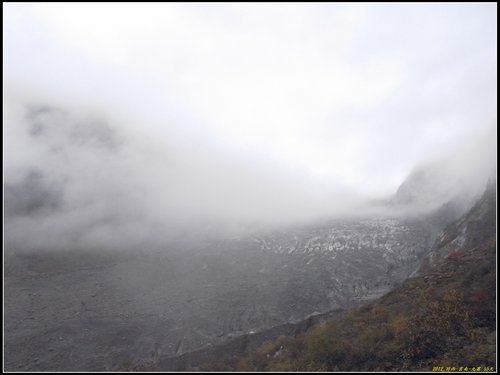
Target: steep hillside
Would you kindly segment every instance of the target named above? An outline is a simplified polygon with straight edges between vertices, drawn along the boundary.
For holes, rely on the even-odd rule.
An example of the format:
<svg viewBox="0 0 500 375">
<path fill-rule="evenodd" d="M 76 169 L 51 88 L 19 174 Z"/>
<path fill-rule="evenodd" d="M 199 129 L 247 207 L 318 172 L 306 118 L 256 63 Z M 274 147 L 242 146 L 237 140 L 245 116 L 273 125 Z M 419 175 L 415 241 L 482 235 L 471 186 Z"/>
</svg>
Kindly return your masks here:
<svg viewBox="0 0 500 375">
<path fill-rule="evenodd" d="M 496 283 L 496 196 L 494 184 L 490 183 L 482 198 L 461 218 L 447 227 L 442 233 L 416 277 L 406 280 L 402 285 L 378 300 L 359 308 L 349 310 L 339 317 L 315 326 L 306 332 L 293 337 L 282 337 L 276 341 L 269 341 L 256 350 L 242 355 L 229 357 L 201 366 L 205 370 L 272 371 L 355 371 L 359 370 L 372 371 L 424 370 L 475 371 L 481 366 L 481 371 L 493 371 L 496 367 Z"/>
</svg>

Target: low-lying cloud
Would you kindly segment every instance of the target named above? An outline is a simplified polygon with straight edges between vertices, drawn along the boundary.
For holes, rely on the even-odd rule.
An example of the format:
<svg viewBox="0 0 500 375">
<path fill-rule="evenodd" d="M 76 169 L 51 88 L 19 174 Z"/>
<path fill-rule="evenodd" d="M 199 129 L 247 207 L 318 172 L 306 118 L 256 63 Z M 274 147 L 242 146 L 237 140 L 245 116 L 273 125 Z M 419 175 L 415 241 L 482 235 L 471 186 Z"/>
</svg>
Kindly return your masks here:
<svg viewBox="0 0 500 375">
<path fill-rule="evenodd" d="M 350 211 L 357 200 L 356 195 L 337 186 L 324 187 L 314 186 L 307 176 L 298 174 L 268 160 L 245 158 L 241 155 L 224 153 L 207 145 L 192 143 L 184 139 L 154 139 L 151 134 L 135 133 L 129 128 L 89 114 L 72 112 L 49 104 L 9 103 L 6 107 L 5 134 L 8 140 L 5 169 L 5 207 L 7 233 L 11 238 L 20 239 L 28 247 L 108 246 L 112 247 L 158 241 L 163 235 L 167 238 L 181 230 L 201 231 L 254 224 L 263 225 L 287 224 L 335 215 Z"/>
<path fill-rule="evenodd" d="M 355 214 L 388 214 L 387 208 L 368 206 L 373 197 L 397 204 L 405 213 L 433 209 L 450 199 L 473 199 L 496 169 L 496 31 L 496 6 L 481 5 L 399 6 L 344 5 L 256 6 L 151 5 L 91 6 L 9 4 L 5 7 L 4 168 L 5 233 L 8 243 L 25 249 L 82 247 L 109 248 L 152 246 L 185 230 L 207 231 L 292 224 Z M 396 190 L 409 174 L 405 189 Z"/>
</svg>

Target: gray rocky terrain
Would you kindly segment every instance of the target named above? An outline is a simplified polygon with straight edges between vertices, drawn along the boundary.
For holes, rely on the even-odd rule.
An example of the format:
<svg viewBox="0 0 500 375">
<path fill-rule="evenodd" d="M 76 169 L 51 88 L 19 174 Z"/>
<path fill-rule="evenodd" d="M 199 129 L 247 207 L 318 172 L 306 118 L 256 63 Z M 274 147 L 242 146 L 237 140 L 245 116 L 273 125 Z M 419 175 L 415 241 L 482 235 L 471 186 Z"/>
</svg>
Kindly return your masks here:
<svg viewBox="0 0 500 375">
<path fill-rule="evenodd" d="M 14 253 L 6 258 L 5 291 L 5 370 L 41 371 L 86 370 L 107 370 L 118 369 L 130 363 L 146 364 L 224 342 L 246 334 L 252 334 L 287 323 L 298 322 L 309 316 L 343 308 L 381 295 L 400 283 L 416 269 L 432 240 L 429 228 L 423 220 L 374 219 L 333 221 L 325 224 L 290 228 L 243 236 L 179 239 L 166 244 L 164 248 L 134 252 L 65 252 Z"/>
</svg>

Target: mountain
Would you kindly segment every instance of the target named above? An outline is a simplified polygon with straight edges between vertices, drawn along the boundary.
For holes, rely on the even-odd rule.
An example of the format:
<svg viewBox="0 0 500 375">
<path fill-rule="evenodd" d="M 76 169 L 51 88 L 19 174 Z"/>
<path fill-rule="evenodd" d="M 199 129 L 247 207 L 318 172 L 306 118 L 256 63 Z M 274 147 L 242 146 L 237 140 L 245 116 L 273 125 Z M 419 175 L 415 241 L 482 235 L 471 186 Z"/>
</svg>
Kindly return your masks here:
<svg viewBox="0 0 500 375">
<path fill-rule="evenodd" d="M 467 213 L 444 229 L 420 268 L 417 276 L 408 279 L 403 284 L 386 295 L 361 307 L 349 310 L 340 316 L 324 321 L 305 332 L 294 336 L 283 336 L 275 341 L 268 341 L 257 349 L 244 354 L 228 356 L 206 363 L 194 369 L 230 371 L 399 371 L 403 370 L 422 371 L 493 371 L 496 366 L 496 186 L 491 181 L 484 194 Z"/>
<path fill-rule="evenodd" d="M 436 151 L 434 155 L 417 165 L 413 169 L 401 184 L 390 201 L 393 207 L 403 208 L 408 212 L 422 213 L 437 210 L 441 207 L 446 206 L 455 210 L 458 214 L 457 218 L 469 210 L 474 203 L 481 195 L 488 180 L 496 176 L 496 128 L 491 127 L 477 132 L 474 137 L 471 136 L 453 140 L 453 144 Z"/>
</svg>

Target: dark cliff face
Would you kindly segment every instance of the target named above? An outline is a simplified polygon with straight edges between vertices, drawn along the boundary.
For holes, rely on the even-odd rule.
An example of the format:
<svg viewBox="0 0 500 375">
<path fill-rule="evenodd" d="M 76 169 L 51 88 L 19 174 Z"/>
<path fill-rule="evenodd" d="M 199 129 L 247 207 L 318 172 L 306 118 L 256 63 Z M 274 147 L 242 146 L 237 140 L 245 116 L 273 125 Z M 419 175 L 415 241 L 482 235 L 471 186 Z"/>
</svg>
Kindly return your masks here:
<svg viewBox="0 0 500 375">
<path fill-rule="evenodd" d="M 119 151 L 122 141 L 120 135 L 102 119 L 88 118 L 77 118 L 60 109 L 44 105 L 27 106 L 24 121 L 20 126 L 27 140 L 26 146 L 26 153 L 33 153 L 33 159 L 30 166 L 24 164 L 17 169 L 7 165 L 4 200 L 6 217 L 45 217 L 59 212 L 64 208 L 67 190 L 75 178 L 79 178 L 78 171 L 85 170 L 79 160 L 83 160 L 90 155 L 95 155 L 104 159 L 112 157 Z"/>
<path fill-rule="evenodd" d="M 6 217 L 15 216 L 35 216 L 39 214 L 46 214 L 61 208 L 63 202 L 61 184 L 58 185 L 49 181 L 39 172 L 35 170 L 27 172 L 21 181 L 14 183 L 6 183 L 4 186 L 4 199 L 5 209 L 4 213 Z"/>
<path fill-rule="evenodd" d="M 488 172 L 481 172 L 477 180 L 473 182 L 464 182 L 464 177 L 461 172 L 447 170 L 446 166 L 436 163 L 416 168 L 403 182 L 389 201 L 391 207 L 409 215 L 420 217 L 428 224 L 432 240 L 437 239 L 435 247 L 444 247 L 444 241 L 451 241 L 450 237 L 459 237 L 455 242 L 465 241 L 466 230 L 468 233 L 469 242 L 461 244 L 467 246 L 479 233 L 472 234 L 474 228 L 484 227 L 486 219 L 494 223 L 485 211 L 487 205 L 495 205 L 496 183 L 491 182 L 494 178 L 490 177 L 485 194 L 481 199 L 486 183 L 486 176 L 492 174 Z M 464 222 L 475 221 L 467 230 Z M 478 219 L 481 214 L 486 215 L 479 224 Z M 495 210 L 488 214 L 495 216 Z M 458 230 L 464 231 L 460 237 Z M 447 233 L 442 232 L 446 227 Z M 481 237 L 475 239 L 480 242 Z M 477 207 L 479 204 L 482 208 Z"/>
<path fill-rule="evenodd" d="M 481 198 L 471 209 L 468 213 L 457 221 L 451 224 L 443 231 L 443 235 L 439 238 L 435 246 L 436 249 L 441 249 L 451 244 L 455 245 L 455 250 L 466 249 L 470 249 L 474 247 L 495 235 L 496 225 L 496 182 L 490 182 Z"/>
<path fill-rule="evenodd" d="M 496 182 L 490 181 L 482 196 L 469 211 L 457 220 L 451 223 L 439 234 L 433 247 L 424 260 L 420 272 L 424 272 L 430 268 L 435 267 L 451 256 L 460 256 L 457 254 L 469 253 L 473 253 L 476 248 L 493 238 L 496 238 Z"/>
<path fill-rule="evenodd" d="M 489 166 L 478 165 L 474 167 L 467 164 L 462 169 L 460 161 L 452 157 L 450 161 L 437 161 L 420 166 L 414 169 L 401 184 L 390 200 L 391 206 L 397 208 L 402 209 L 406 212 L 429 215 L 433 219 L 441 217 L 441 222 L 446 224 L 457 219 L 468 211 L 481 195 L 487 180 L 494 177 L 494 170 Z"/>
<path fill-rule="evenodd" d="M 438 171 L 432 168 L 420 168 L 413 171 L 398 188 L 394 198 L 395 203 L 405 205 L 419 203 L 428 203 L 431 198 L 435 198 L 438 191 L 438 186 L 435 184 L 438 177 Z"/>
</svg>

